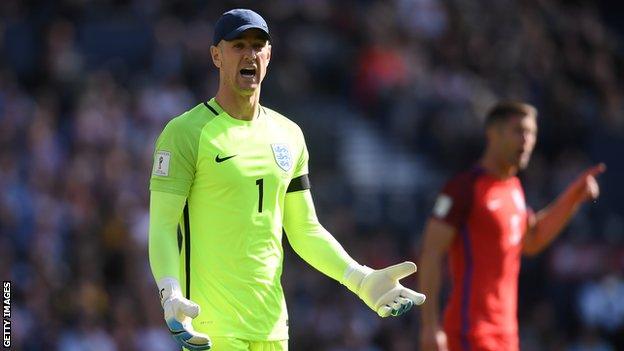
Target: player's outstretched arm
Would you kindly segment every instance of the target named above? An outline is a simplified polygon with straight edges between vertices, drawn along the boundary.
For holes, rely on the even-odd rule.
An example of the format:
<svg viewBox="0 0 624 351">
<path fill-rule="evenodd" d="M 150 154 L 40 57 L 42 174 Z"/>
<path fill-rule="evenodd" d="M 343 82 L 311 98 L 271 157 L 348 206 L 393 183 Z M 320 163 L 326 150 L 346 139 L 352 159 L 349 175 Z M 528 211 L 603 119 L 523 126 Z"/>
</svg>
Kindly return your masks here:
<svg viewBox="0 0 624 351">
<path fill-rule="evenodd" d="M 607 169 L 603 162 L 587 169 L 576 178 L 557 199 L 545 208 L 539 211 L 534 218 L 530 218 L 527 232 L 524 239 L 523 250 L 524 254 L 533 255 L 539 253 L 549 245 L 559 234 L 572 217 L 577 211 L 581 204 L 589 200 L 594 200 L 598 198 L 599 194 L 599 188 L 596 177 Z"/>
<path fill-rule="evenodd" d="M 150 199 L 149 244 L 149 256 L 152 273 L 157 283 L 166 323 L 175 340 L 182 346 L 191 350 L 208 350 L 211 346 L 210 339 L 205 335 L 194 331 L 190 321 L 200 313 L 199 305 L 183 297 L 178 278 L 179 268 L 179 262 L 177 238 L 177 225 L 187 197 L 164 192 L 152 191 Z"/>
<path fill-rule="evenodd" d="M 401 315 L 410 309 L 414 304 L 419 305 L 425 301 L 425 296 L 402 286 L 399 280 L 415 272 L 417 266 L 411 262 L 407 262 L 379 270 L 375 270 L 359 264 L 353 260 L 331 234 L 320 225 L 316 215 L 310 191 L 305 190 L 288 193 L 285 200 L 284 227 L 290 243 L 297 254 L 316 269 L 347 286 L 350 290 L 357 294 L 367 305 L 382 317 Z"/>
</svg>

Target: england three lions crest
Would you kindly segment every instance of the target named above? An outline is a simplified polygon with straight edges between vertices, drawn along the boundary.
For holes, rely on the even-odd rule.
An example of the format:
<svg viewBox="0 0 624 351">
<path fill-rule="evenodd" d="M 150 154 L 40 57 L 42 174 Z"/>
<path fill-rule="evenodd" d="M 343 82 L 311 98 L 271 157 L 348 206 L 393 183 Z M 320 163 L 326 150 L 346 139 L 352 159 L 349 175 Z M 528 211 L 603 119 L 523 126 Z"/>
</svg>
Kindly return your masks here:
<svg viewBox="0 0 624 351">
<path fill-rule="evenodd" d="M 280 144 L 271 144 L 272 149 L 275 161 L 280 168 L 285 171 L 289 171 L 292 166 L 292 159 L 291 154 L 288 147 L 288 144 L 278 143 Z"/>
</svg>

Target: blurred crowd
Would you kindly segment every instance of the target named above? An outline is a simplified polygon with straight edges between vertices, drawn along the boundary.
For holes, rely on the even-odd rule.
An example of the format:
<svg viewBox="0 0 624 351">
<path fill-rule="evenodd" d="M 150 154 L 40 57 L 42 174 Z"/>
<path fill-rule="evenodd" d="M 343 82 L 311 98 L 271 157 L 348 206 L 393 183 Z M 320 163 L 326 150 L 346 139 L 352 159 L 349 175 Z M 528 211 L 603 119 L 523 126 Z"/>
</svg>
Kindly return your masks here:
<svg viewBox="0 0 624 351">
<path fill-rule="evenodd" d="M 584 167 L 601 160 L 609 169 L 600 179 L 603 194 L 597 203 L 586 205 L 554 245 L 538 258 L 522 261 L 519 310 L 522 350 L 603 351 L 624 349 L 624 184 L 624 106 L 622 24 L 601 2 L 533 0 L 518 1 L 430 0 L 279 0 L 267 2 L 235 1 L 94 0 L 38 1 L 0 1 L 0 201 L 0 275 L 13 283 L 12 350 L 111 351 L 176 349 L 163 323 L 161 309 L 147 259 L 148 186 L 154 141 L 167 120 L 214 96 L 218 76 L 209 54 L 213 23 L 225 9 L 250 6 L 266 17 L 273 36 L 273 57 L 262 93 L 262 103 L 279 111 L 304 111 L 315 116 L 302 123 L 311 155 L 311 178 L 320 219 L 357 260 L 375 268 L 418 256 L 421 230 L 437 192 L 450 174 L 474 162 L 482 145 L 481 121 L 485 112 L 497 99 L 514 98 L 532 102 L 540 111 L 538 146 L 528 170 L 521 175 L 531 207 L 541 209 Z M 418 309 L 401 318 L 380 320 L 352 294 L 299 259 L 285 243 L 286 259 L 283 279 L 290 313 L 292 350 L 345 351 L 417 350 Z M 327 100 L 354 110 L 388 140 L 427 160 L 435 177 L 413 196 L 414 212 L 391 216 L 374 223 L 359 221 L 366 209 L 352 194 L 357 192 L 330 153 L 314 152 L 324 147 L 336 147 L 340 140 L 317 132 L 341 117 L 334 114 L 313 115 L 318 103 Z M 415 286 L 413 277 L 405 285 Z"/>
</svg>

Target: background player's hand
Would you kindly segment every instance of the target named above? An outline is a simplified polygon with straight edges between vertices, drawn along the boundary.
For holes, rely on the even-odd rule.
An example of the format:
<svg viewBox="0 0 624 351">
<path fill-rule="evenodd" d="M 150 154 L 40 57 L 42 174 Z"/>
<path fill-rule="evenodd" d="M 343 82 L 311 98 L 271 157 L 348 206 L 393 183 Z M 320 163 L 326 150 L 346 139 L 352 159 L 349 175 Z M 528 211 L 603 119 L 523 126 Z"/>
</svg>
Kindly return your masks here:
<svg viewBox="0 0 624 351">
<path fill-rule="evenodd" d="M 600 163 L 587 169 L 580 175 L 576 179 L 570 186 L 570 190 L 574 195 L 577 204 L 589 200 L 594 200 L 598 198 L 600 192 L 598 183 L 596 177 L 605 171 L 606 167 L 604 163 Z"/>
<path fill-rule="evenodd" d="M 349 267 L 345 274 L 343 284 L 356 294 L 372 309 L 381 317 L 398 316 L 408 311 L 414 304 L 421 305 L 425 300 L 425 295 L 416 292 L 401 285 L 399 280 L 416 272 L 416 265 L 412 262 L 404 262 L 378 271 L 365 266 L 361 266 Z"/>
<path fill-rule="evenodd" d="M 178 280 L 167 277 L 160 280 L 158 284 L 161 299 L 161 303 L 164 310 L 164 317 L 167 325 L 175 340 L 182 346 L 190 350 L 209 350 L 211 347 L 211 341 L 207 335 L 194 331 L 191 322 L 192 319 L 198 316 L 200 309 L 199 305 L 183 297 Z"/>
<path fill-rule="evenodd" d="M 445 332 L 441 328 L 437 327 L 431 327 L 425 326 L 422 330 L 420 336 L 421 351 L 448 351 L 447 336 Z"/>
</svg>

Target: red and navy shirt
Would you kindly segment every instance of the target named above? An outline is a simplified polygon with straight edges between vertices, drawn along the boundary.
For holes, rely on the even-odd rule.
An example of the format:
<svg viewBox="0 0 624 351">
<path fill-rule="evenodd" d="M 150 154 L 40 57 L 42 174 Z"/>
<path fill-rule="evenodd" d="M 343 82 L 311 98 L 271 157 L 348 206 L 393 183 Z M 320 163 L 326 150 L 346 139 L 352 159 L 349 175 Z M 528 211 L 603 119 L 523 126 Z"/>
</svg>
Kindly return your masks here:
<svg viewBox="0 0 624 351">
<path fill-rule="evenodd" d="M 444 314 L 444 329 L 449 333 L 464 335 L 507 334 L 517 334 L 517 299 L 518 283 L 523 237 L 527 227 L 528 210 L 526 206 L 523 188 L 518 178 L 514 177 L 502 180 L 494 177 L 478 166 L 454 177 L 446 184 L 438 198 L 433 211 L 433 217 L 454 227 L 457 234 L 454 238 L 450 248 L 449 261 L 452 284 L 452 291 Z"/>
</svg>

